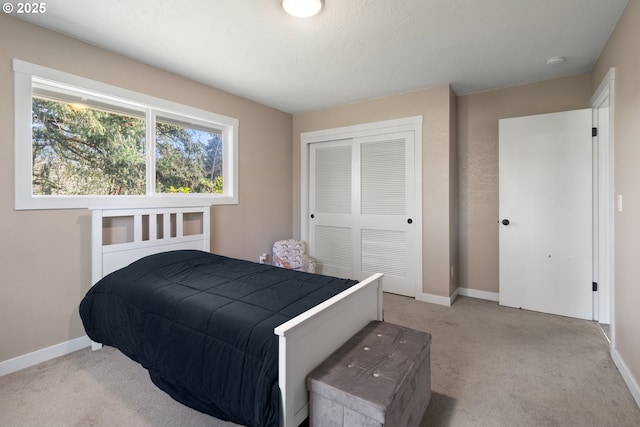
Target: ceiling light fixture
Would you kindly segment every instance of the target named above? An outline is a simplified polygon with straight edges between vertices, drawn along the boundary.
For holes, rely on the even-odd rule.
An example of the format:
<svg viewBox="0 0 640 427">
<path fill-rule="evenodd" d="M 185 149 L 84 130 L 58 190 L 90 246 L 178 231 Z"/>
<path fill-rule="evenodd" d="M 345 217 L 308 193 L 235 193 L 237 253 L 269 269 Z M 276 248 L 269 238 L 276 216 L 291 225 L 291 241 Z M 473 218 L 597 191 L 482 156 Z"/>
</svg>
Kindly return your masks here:
<svg viewBox="0 0 640 427">
<path fill-rule="evenodd" d="M 281 5 L 286 12 L 290 15 L 303 18 L 310 17 L 316 15 L 321 9 L 323 5 L 323 0 L 281 0 Z"/>
<path fill-rule="evenodd" d="M 566 61 L 565 57 L 561 56 L 557 56 L 559 57 L 552 57 L 547 59 L 546 62 L 547 65 L 555 65 L 563 63 Z"/>
</svg>

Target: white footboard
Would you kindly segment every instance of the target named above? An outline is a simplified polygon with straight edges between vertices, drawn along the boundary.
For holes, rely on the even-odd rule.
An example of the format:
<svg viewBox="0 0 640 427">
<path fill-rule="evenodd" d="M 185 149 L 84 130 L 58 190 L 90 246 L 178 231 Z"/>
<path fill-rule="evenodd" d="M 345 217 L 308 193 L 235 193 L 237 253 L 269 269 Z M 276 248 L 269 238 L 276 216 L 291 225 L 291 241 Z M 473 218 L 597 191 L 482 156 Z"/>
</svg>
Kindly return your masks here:
<svg viewBox="0 0 640 427">
<path fill-rule="evenodd" d="M 274 333 L 279 336 L 279 385 L 281 393 L 281 426 L 286 427 L 296 427 L 308 416 L 308 395 L 306 387 L 306 375 L 357 332 L 372 320 L 382 320 L 382 274 L 375 274 L 350 288 L 274 329 Z"/>
</svg>

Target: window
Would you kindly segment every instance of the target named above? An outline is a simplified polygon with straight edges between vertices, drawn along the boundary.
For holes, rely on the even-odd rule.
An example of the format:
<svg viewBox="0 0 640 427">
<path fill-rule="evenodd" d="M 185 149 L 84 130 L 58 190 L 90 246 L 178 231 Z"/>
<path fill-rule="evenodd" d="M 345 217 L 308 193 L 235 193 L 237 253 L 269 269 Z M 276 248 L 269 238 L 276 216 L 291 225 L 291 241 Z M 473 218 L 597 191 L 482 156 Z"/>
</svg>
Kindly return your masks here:
<svg viewBox="0 0 640 427">
<path fill-rule="evenodd" d="M 55 208 L 184 206 L 237 203 L 237 120 L 21 61 L 14 59 L 16 162 L 16 209 L 40 209 Z"/>
<path fill-rule="evenodd" d="M 50 90 L 46 85 L 33 81 L 32 100 L 31 140 L 32 146 L 31 191 L 34 196 L 97 196 L 146 195 L 145 177 L 145 111 L 128 110 L 111 104 L 105 105 L 87 97 L 73 96 Z"/>
<path fill-rule="evenodd" d="M 181 122 L 174 119 L 158 116 L 156 120 L 155 132 L 156 138 L 156 191 L 160 193 L 206 193 L 219 194 L 223 192 L 222 165 L 222 135 L 220 131 L 214 129 Z"/>
</svg>

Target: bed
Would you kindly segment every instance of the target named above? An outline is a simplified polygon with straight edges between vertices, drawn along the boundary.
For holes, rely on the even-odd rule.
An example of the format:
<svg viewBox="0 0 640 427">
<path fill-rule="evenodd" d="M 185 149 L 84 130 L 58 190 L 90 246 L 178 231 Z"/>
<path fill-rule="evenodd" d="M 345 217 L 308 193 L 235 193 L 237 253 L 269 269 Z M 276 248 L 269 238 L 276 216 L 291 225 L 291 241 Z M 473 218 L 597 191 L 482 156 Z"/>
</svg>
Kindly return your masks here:
<svg viewBox="0 0 640 427">
<path fill-rule="evenodd" d="M 371 320 L 382 320 L 382 274 L 375 274 L 359 282 L 297 272 L 209 253 L 210 211 L 208 207 L 92 210 L 92 280 L 94 285 L 81 305 L 81 314 L 90 337 L 116 347 L 147 368 L 154 383 L 182 403 L 221 418 L 238 422 L 242 420 L 220 411 L 232 400 L 235 410 L 251 413 L 266 411 L 277 415 L 264 418 L 249 418 L 247 424 L 266 425 L 297 426 L 308 416 L 308 397 L 305 381 L 307 374 Z M 275 385 L 271 385 L 261 376 L 236 382 L 236 389 L 231 391 L 218 390 L 214 395 L 224 396 L 225 403 L 212 402 L 215 411 L 202 407 L 210 395 L 201 393 L 200 388 L 213 388 L 218 387 L 216 379 L 237 371 L 224 356 L 215 362 L 215 373 L 208 367 L 190 372 L 191 359 L 209 350 L 210 344 L 193 344 L 193 340 L 185 340 L 185 333 L 174 334 L 178 340 L 152 339 L 150 344 L 140 344 L 140 325 L 129 312 L 115 316 L 113 312 L 136 303 L 119 301 L 113 304 L 115 290 L 118 286 L 137 296 L 138 302 L 155 300 L 154 306 L 170 312 L 174 307 L 157 299 L 165 288 L 148 278 L 158 276 L 181 283 L 188 277 L 196 277 L 196 284 L 191 283 L 176 292 L 191 292 L 204 275 L 224 277 L 224 292 L 239 293 L 240 299 L 247 297 L 238 290 L 259 281 L 274 284 L 274 288 L 264 292 L 272 295 L 270 304 L 280 304 L 286 297 L 272 293 L 272 289 L 290 289 L 290 283 L 313 283 L 310 299 L 288 306 L 277 306 L 278 315 L 260 322 L 260 326 L 241 336 L 251 337 L 247 342 L 263 341 L 277 349 L 275 355 L 243 358 L 243 372 L 262 371 L 249 363 L 254 359 L 266 365 L 269 372 L 275 372 Z M 197 386 L 165 380 L 172 376 L 156 372 L 157 368 L 150 360 L 159 358 L 175 357 L 168 364 L 196 379 Z M 206 327 L 212 330 L 227 331 L 230 320 L 217 313 Z M 193 318 L 194 308 L 185 308 L 181 314 L 172 314 L 173 318 Z M 151 294 L 139 294 L 143 283 L 151 283 Z M 109 304 L 98 303 L 98 298 L 89 294 L 101 294 L 103 300 L 112 300 Z M 239 313 L 252 312 L 250 308 L 246 310 L 227 310 L 234 317 Z M 136 287 L 128 281 L 131 277 L 143 278 Z M 106 288 L 104 283 L 115 280 L 116 288 Z M 310 285 L 301 286 L 294 284 L 293 289 L 307 289 Z M 234 277 L 240 280 L 233 285 L 227 280 Z M 102 345 L 95 341 L 93 348 L 98 350 Z M 250 396 L 247 402 L 237 400 L 246 396 Z M 193 298 L 203 306 L 202 298 Z M 109 328 L 119 332 L 106 333 Z"/>
</svg>

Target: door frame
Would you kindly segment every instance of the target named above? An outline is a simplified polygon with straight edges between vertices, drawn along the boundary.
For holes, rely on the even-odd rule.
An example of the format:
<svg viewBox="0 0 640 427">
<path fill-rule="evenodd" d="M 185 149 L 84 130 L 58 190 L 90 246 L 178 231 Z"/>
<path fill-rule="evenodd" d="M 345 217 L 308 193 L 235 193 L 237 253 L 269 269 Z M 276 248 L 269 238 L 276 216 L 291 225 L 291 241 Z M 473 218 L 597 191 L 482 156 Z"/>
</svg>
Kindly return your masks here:
<svg viewBox="0 0 640 427">
<path fill-rule="evenodd" d="M 594 186 L 594 282 L 598 282 L 598 290 L 594 304 L 594 319 L 601 323 L 610 324 L 610 337 L 612 348 L 614 348 L 614 306 L 615 302 L 614 239 L 614 142 L 614 100 L 615 68 L 610 68 L 591 98 L 588 105 L 593 109 L 593 126 L 598 128 L 598 135 L 595 139 L 594 158 L 594 177 L 598 178 Z"/>
<path fill-rule="evenodd" d="M 422 248 L 423 244 L 422 223 L 423 214 L 422 209 L 422 130 L 423 116 L 414 116 L 404 118 L 353 125 L 315 131 L 304 132 L 300 134 L 301 144 L 301 173 L 300 177 L 301 187 L 301 240 L 308 241 L 309 235 L 309 178 L 310 144 L 339 140 L 407 131 L 413 131 L 415 139 L 414 156 L 414 181 L 416 210 L 415 215 L 416 221 L 414 222 L 416 231 L 420 237 L 418 246 L 415 253 L 417 282 L 414 291 L 415 297 L 422 294 Z"/>
</svg>

